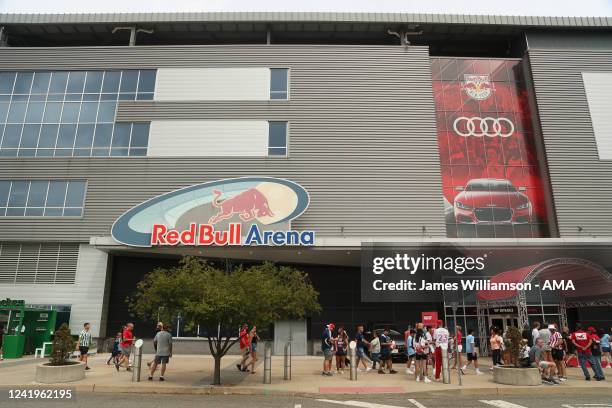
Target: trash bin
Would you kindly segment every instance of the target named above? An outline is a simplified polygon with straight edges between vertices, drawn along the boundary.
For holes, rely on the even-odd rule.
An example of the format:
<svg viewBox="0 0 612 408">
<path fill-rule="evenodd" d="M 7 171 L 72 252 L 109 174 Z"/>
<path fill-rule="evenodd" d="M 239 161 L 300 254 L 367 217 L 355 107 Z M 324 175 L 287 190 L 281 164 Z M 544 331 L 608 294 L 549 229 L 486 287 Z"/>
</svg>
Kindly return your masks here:
<svg viewBox="0 0 612 408">
<path fill-rule="evenodd" d="M 23 356 L 25 341 L 25 335 L 3 335 L 3 354 L 4 358 L 20 358 Z"/>
</svg>

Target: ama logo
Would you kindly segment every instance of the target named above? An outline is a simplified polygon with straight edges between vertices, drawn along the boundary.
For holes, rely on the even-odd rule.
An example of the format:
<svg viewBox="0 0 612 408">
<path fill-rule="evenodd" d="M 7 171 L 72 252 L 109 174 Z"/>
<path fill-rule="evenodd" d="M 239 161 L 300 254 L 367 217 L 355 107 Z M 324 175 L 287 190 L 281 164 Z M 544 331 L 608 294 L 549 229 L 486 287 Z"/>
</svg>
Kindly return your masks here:
<svg viewBox="0 0 612 408">
<path fill-rule="evenodd" d="M 314 245 L 314 231 L 296 231 L 290 229 L 290 222 L 302 214 L 309 206 L 309 196 L 305 189 L 298 184 L 284 179 L 264 177 L 244 177 L 214 181 L 190 186 L 155 197 L 130 209 L 116 220 L 111 231 L 113 238 L 117 241 L 126 245 L 146 247 L 151 246 L 202 245 Z"/>
</svg>

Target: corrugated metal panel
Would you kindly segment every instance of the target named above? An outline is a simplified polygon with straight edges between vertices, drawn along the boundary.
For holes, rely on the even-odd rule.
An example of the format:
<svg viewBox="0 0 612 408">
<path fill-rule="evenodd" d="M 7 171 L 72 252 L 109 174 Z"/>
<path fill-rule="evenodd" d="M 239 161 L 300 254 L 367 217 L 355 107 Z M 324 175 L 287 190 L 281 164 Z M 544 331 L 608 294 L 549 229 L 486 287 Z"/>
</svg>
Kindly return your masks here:
<svg viewBox="0 0 612 408">
<path fill-rule="evenodd" d="M 590 72 L 583 72 L 582 75 L 592 122 L 599 155 L 599 158 L 603 160 L 612 160 L 612 73 Z"/>
<path fill-rule="evenodd" d="M 585 71 L 612 72 L 612 51 L 584 51 L 530 50 L 529 55 L 548 163 L 560 235 L 564 237 L 587 236 L 612 236 L 612 162 L 599 160 L 596 142 L 581 74 Z"/>
<path fill-rule="evenodd" d="M 148 47 L 107 47 L 43 49 L 0 49 L 0 69 L 147 67 L 255 67 L 284 66 L 291 69 L 291 101 L 194 103 L 134 103 L 130 109 L 123 103 L 119 117 L 245 120 L 290 120 L 290 158 L 142 158 L 0 159 L 0 174 L 7 178 L 76 177 L 89 179 L 83 220 L 0 219 L 0 237 L 10 236 L 14 239 L 34 239 L 42 237 L 53 240 L 84 239 L 98 235 L 109 235 L 111 223 L 125 210 L 153 196 L 184 186 L 216 179 L 249 175 L 272 176 L 291 179 L 303 185 L 311 195 L 311 207 L 291 225 L 299 229 L 314 229 L 322 236 L 445 236 L 439 161 L 428 49 L 423 47 L 371 46 L 198 46 Z"/>
<path fill-rule="evenodd" d="M 119 23 L 208 22 L 298 22 L 324 22 L 365 23 L 423 23 L 446 24 L 471 24 L 529 26 L 587 27 L 596 26 L 612 26 L 612 17 L 599 17 L 599 22 L 595 23 L 590 19 L 580 17 L 548 18 L 546 23 L 541 23 L 544 17 L 538 16 L 465 15 L 449 14 L 389 13 L 353 13 L 331 12 L 181 12 L 179 13 L 107 13 L 85 14 L 0 14 L 0 24 L 50 24 Z"/>
<path fill-rule="evenodd" d="M 102 314 L 108 254 L 90 246 L 68 243 L 57 244 L 51 243 L 28 245 L 34 247 L 40 246 L 40 254 L 38 258 L 38 270 L 35 284 L 2 280 L 4 269 L 11 259 L 17 262 L 19 255 L 19 248 L 27 245 L 3 242 L 0 246 L 3 252 L 0 256 L 0 294 L 3 298 L 8 296 L 15 299 L 25 299 L 30 302 L 42 305 L 71 305 L 70 320 L 69 324 L 73 334 L 78 334 L 86 321 L 92 324 L 92 335 L 97 338 L 100 332 L 105 332 L 103 325 Z M 10 255 L 6 252 L 9 247 Z"/>
<path fill-rule="evenodd" d="M 215 68 L 211 69 L 201 68 L 159 68 L 156 78 L 155 101 L 198 101 L 207 100 L 211 101 L 230 100 L 270 100 L 270 68 Z"/>
<path fill-rule="evenodd" d="M 262 157 L 268 156 L 268 131 L 269 127 L 267 121 L 239 120 L 230 121 L 224 120 L 207 121 L 201 120 L 153 120 L 150 127 L 149 146 L 147 156 L 152 157 Z"/>
<path fill-rule="evenodd" d="M 0 243 L 0 283 L 9 284 L 74 284 L 77 267 L 77 260 L 79 252 L 79 245 L 67 243 L 58 244 L 52 243 L 21 244 L 13 243 Z"/>
</svg>

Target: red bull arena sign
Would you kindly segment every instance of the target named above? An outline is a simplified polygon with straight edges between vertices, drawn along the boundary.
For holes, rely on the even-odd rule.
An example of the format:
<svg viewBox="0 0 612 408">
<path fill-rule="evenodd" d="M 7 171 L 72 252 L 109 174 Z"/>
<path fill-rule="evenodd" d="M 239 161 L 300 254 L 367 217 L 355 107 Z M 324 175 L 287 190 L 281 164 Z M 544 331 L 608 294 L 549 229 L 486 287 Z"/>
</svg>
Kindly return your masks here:
<svg viewBox="0 0 612 408">
<path fill-rule="evenodd" d="M 309 206 L 309 195 L 303 187 L 289 180 L 265 177 L 243 177 L 214 181 L 190 186 L 155 197 L 130 209 L 117 219 L 113 225 L 111 232 L 115 240 L 126 245 L 143 247 L 160 246 L 195 246 L 226 245 L 243 246 L 258 245 L 271 246 L 294 245 L 314 245 L 315 231 L 299 231 L 291 229 L 290 222 L 302 214 Z"/>
</svg>

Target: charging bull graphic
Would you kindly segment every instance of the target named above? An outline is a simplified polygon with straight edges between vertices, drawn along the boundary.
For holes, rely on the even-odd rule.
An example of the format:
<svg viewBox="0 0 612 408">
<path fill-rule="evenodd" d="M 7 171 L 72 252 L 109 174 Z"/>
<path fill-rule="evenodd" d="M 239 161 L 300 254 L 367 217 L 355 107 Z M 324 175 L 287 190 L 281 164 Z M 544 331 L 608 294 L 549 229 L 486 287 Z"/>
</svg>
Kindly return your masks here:
<svg viewBox="0 0 612 408">
<path fill-rule="evenodd" d="M 251 188 L 233 197 L 226 199 L 221 202 L 219 200 L 222 195 L 221 191 L 216 189 L 212 192 L 216 195 L 212 201 L 212 205 L 219 210 L 217 214 L 213 216 L 208 220 L 209 224 L 215 224 L 222 220 L 228 219 L 237 214 L 242 221 L 247 222 L 259 217 L 273 217 L 274 213 L 270 209 L 267 198 L 260 191 L 255 188 Z"/>
<path fill-rule="evenodd" d="M 156 245 L 312 245 L 314 241 L 314 232 L 292 231 L 290 222 L 302 214 L 309 206 L 309 195 L 302 186 L 289 180 L 269 177 L 242 177 L 207 182 L 186 187 L 154 197 L 128 210 L 115 221 L 111 230 L 112 235 L 115 240 L 126 245 L 148 247 Z M 290 234 L 285 242 L 279 238 L 285 233 Z M 312 232 L 312 240 L 304 237 Z"/>
</svg>

